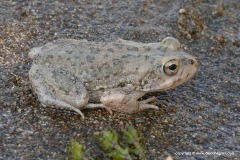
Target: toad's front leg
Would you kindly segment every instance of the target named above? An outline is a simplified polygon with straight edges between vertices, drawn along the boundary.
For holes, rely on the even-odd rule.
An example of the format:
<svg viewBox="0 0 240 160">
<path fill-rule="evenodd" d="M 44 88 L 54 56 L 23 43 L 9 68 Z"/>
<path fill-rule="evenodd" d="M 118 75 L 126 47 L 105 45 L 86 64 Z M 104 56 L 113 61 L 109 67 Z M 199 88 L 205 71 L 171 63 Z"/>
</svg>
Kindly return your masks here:
<svg viewBox="0 0 240 160">
<path fill-rule="evenodd" d="M 147 109 L 158 109 L 158 107 L 154 105 L 150 104 L 147 103 L 149 103 L 156 100 L 155 96 L 148 99 L 142 101 L 138 101 L 139 97 L 140 98 L 147 93 L 145 92 L 127 91 L 120 88 L 118 89 L 114 89 L 106 91 L 105 92 L 100 99 L 103 105 L 110 110 L 112 110 L 125 113 L 134 113 Z"/>
</svg>

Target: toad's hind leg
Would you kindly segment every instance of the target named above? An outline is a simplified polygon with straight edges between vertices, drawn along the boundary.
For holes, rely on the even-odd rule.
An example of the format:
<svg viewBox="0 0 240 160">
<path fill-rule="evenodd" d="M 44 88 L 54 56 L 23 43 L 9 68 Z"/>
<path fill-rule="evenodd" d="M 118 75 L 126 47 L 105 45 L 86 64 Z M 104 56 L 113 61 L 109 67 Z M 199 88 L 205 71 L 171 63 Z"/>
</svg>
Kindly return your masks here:
<svg viewBox="0 0 240 160">
<path fill-rule="evenodd" d="M 37 95 L 40 102 L 44 105 L 53 106 L 57 108 L 69 109 L 74 111 L 78 113 L 84 118 L 84 117 L 83 113 L 79 110 L 82 109 L 88 102 L 89 98 L 86 90 L 80 79 L 79 79 L 75 76 L 67 71 L 50 67 L 48 67 L 41 65 L 33 65 L 29 72 L 29 78 L 32 84 L 33 89 Z"/>
</svg>

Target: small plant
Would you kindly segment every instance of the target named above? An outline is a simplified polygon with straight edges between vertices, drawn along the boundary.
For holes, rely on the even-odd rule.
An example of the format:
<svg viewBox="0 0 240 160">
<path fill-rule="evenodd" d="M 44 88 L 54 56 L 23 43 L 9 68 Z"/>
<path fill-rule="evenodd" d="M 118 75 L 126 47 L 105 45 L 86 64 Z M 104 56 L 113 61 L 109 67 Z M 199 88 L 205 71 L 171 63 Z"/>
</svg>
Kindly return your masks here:
<svg viewBox="0 0 240 160">
<path fill-rule="evenodd" d="M 101 146 L 105 154 L 106 153 L 111 159 L 118 160 L 130 160 L 138 158 L 136 159 L 146 160 L 143 147 L 141 145 L 142 136 L 140 138 L 137 132 L 133 127 L 127 126 L 126 128 L 119 133 L 118 133 L 114 130 L 108 130 L 101 133 L 98 137 Z M 87 160 L 87 159 L 84 155 L 85 147 L 81 144 L 78 142 L 74 140 L 72 140 L 68 147 L 68 150 L 70 159 L 75 160 Z"/>
<path fill-rule="evenodd" d="M 112 158 L 118 160 L 122 160 L 127 159 L 125 160 L 130 160 L 132 159 L 129 153 L 128 148 L 129 147 L 123 148 L 121 147 L 118 142 L 118 136 L 116 132 L 112 130 L 113 131 L 107 131 L 103 132 L 100 138 L 100 142 L 102 147 L 103 147 L 104 151 Z"/>
<path fill-rule="evenodd" d="M 136 156 L 140 159 L 146 159 L 145 156 L 143 146 L 142 148 L 141 143 L 142 137 L 139 136 L 137 132 L 137 130 L 136 130 L 132 127 L 131 126 L 127 126 L 123 132 L 123 137 L 122 142 L 126 143 L 127 146 L 129 146 L 129 151 L 130 153 L 135 155 Z"/>
<path fill-rule="evenodd" d="M 71 140 L 70 145 L 69 143 L 68 148 L 69 158 L 72 160 L 87 160 L 87 158 L 85 158 L 83 154 L 84 154 L 85 148 L 84 146 L 75 140 Z"/>
</svg>

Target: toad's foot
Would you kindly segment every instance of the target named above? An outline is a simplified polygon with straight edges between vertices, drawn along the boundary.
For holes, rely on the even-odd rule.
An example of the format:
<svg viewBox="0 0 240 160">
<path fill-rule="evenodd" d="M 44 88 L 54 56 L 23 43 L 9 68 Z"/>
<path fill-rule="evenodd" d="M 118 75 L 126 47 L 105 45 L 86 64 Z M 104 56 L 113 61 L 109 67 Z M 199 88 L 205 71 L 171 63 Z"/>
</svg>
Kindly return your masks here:
<svg viewBox="0 0 240 160">
<path fill-rule="evenodd" d="M 151 103 L 157 101 L 157 99 L 154 95 L 153 97 L 151 97 L 145 100 L 139 102 L 139 110 L 151 109 L 155 109 L 157 110 L 160 108 L 158 106 L 150 104 L 146 104 L 148 103 Z"/>
<path fill-rule="evenodd" d="M 49 106 L 47 105 L 54 106 L 59 106 L 54 108 L 66 108 L 74 111 L 79 114 L 80 114 L 80 115 L 82 118 L 83 120 L 85 117 L 84 115 L 81 111 L 81 110 L 65 102 L 58 99 L 51 98 L 47 96 L 43 96 L 45 97 L 41 97 L 43 101 L 44 100 L 47 104 L 48 105 L 42 104 L 44 106 Z"/>
<path fill-rule="evenodd" d="M 151 97 L 145 100 L 140 101 L 140 102 L 145 103 L 150 103 L 158 101 L 156 100 L 158 99 L 154 96 L 152 97 Z"/>
</svg>

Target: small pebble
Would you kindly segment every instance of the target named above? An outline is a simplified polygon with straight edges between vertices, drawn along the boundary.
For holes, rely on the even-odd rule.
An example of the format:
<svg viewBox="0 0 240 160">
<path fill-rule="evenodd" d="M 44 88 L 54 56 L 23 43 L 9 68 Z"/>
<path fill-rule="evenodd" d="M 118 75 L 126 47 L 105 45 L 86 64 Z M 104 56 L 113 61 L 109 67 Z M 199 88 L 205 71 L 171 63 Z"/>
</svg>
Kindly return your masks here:
<svg viewBox="0 0 240 160">
<path fill-rule="evenodd" d="M 168 160 L 173 160 L 172 156 L 170 155 L 165 159 Z"/>
<path fill-rule="evenodd" d="M 186 12 L 187 11 L 183 8 L 179 10 L 180 15 L 181 14 L 185 14 Z"/>
<path fill-rule="evenodd" d="M 24 93 L 22 92 L 20 92 L 20 96 L 23 97 L 24 95 Z"/>
<path fill-rule="evenodd" d="M 190 40 L 192 38 L 190 34 L 189 35 L 188 33 L 186 38 Z"/>
<path fill-rule="evenodd" d="M 96 136 L 99 136 L 101 134 L 99 133 L 101 132 L 98 131 L 94 132 L 95 137 Z"/>
</svg>

